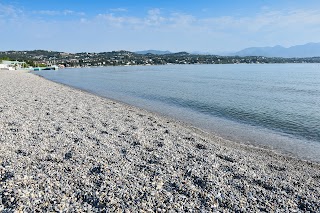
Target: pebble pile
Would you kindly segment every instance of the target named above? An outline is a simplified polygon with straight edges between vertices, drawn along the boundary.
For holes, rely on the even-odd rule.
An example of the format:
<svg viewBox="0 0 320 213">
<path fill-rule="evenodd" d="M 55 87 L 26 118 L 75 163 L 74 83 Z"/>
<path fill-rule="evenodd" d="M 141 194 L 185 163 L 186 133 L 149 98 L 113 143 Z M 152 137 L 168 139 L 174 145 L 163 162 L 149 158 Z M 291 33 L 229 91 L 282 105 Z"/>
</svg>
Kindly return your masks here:
<svg viewBox="0 0 320 213">
<path fill-rule="evenodd" d="M 33 212 L 37 211 L 46 212 L 189 212 L 320 212 L 320 168 L 319 163 L 304 161 L 276 153 L 271 150 L 235 143 L 201 131 L 176 121 L 143 110 L 58 84 L 24 71 L 0 71 L 0 212 L 12 212 L 16 211 Z"/>
</svg>

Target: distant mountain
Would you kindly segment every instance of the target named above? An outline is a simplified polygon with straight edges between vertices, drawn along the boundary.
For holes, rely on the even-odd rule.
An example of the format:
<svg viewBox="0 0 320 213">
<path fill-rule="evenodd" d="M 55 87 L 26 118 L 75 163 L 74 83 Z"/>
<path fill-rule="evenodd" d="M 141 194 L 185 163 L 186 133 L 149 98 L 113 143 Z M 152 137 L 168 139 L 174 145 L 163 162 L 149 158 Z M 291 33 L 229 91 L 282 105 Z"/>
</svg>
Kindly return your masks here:
<svg viewBox="0 0 320 213">
<path fill-rule="evenodd" d="M 142 51 L 137 51 L 134 53 L 139 54 L 144 54 L 142 55 L 148 54 L 161 55 L 170 54 L 173 52 L 167 51 L 153 50 L 146 50 Z"/>
<path fill-rule="evenodd" d="M 298 45 L 287 48 L 284 47 L 279 45 L 278 46 L 270 47 L 253 47 L 244 49 L 235 53 L 229 55 L 246 56 L 255 56 L 276 57 L 281 57 L 288 58 L 297 57 L 301 58 L 308 57 L 315 57 L 320 56 L 320 43 L 309 43 L 302 45 Z"/>
<path fill-rule="evenodd" d="M 197 55 L 216 55 L 211 52 L 196 51 L 191 51 L 193 52 L 190 52 L 190 54 Z"/>
</svg>

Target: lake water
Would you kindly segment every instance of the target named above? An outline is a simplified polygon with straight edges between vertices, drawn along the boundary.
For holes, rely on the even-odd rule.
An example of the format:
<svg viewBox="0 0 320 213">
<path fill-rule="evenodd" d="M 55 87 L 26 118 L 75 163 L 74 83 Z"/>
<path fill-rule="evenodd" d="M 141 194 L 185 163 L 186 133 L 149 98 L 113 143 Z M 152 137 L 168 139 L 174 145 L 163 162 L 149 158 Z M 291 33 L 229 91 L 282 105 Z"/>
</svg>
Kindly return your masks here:
<svg viewBox="0 0 320 213">
<path fill-rule="evenodd" d="M 56 71 L 41 71 L 36 73 L 48 79 L 92 92 L 99 95 L 117 100 L 166 115 L 183 121 L 226 138 L 241 142 L 270 147 L 276 150 L 292 154 L 302 158 L 320 161 L 320 64 L 240 64 L 238 65 L 176 65 L 154 66 L 108 67 L 95 68 L 63 69 Z"/>
</svg>

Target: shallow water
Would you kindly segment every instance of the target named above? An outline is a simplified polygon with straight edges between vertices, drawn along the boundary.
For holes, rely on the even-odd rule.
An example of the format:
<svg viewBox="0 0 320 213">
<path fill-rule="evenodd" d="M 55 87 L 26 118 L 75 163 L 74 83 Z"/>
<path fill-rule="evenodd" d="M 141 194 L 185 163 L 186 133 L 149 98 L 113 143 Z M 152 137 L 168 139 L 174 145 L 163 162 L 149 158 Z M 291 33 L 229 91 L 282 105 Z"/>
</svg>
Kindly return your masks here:
<svg viewBox="0 0 320 213">
<path fill-rule="evenodd" d="M 320 160 L 320 66 L 316 64 L 259 64 L 239 65 L 177 65 L 155 66 L 109 67 L 98 68 L 64 69 L 56 71 L 41 71 L 36 73 L 48 79 L 92 92 L 102 96 L 108 97 L 179 119 L 229 139 L 267 146 L 296 155 L 300 157 L 315 160 Z"/>
</svg>

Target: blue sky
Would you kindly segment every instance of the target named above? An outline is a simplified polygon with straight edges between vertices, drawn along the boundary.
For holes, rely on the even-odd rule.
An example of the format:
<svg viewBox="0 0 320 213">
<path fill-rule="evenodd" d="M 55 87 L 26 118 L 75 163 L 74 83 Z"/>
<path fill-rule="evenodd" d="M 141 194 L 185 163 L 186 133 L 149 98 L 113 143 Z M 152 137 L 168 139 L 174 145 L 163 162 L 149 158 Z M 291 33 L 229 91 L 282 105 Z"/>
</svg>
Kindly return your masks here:
<svg viewBox="0 0 320 213">
<path fill-rule="evenodd" d="M 29 50 L 38 49 L 55 50 L 69 52 L 99 52 L 125 49 L 132 51 L 150 49 L 177 51 L 198 51 L 216 53 L 234 51 L 253 46 L 273 46 L 278 45 L 289 46 L 311 42 L 320 42 L 320 0 L 314 0 L 189 0 L 134 0 L 94 0 L 88 1 L 76 0 L 0 0 L 0 50 Z"/>
</svg>

